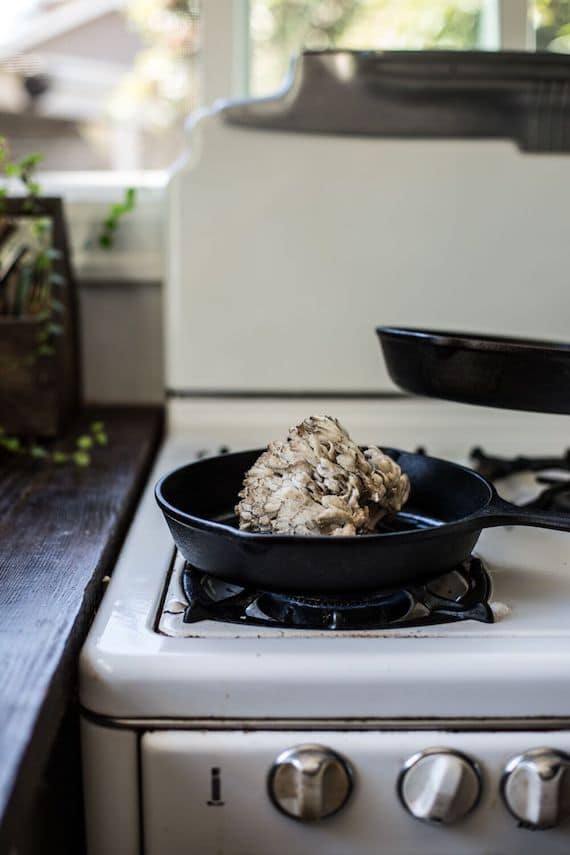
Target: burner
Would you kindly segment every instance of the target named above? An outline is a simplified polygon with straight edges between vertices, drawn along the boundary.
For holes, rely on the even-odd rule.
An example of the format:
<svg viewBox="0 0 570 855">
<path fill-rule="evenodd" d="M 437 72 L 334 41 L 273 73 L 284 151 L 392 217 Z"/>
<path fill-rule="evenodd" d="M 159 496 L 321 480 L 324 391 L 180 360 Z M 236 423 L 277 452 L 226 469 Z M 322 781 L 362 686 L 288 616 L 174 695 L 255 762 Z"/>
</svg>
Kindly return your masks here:
<svg viewBox="0 0 570 855">
<path fill-rule="evenodd" d="M 518 456 L 511 458 L 505 458 L 486 454 L 481 448 L 477 447 L 471 451 L 470 457 L 475 462 L 477 471 L 485 477 L 492 481 L 507 477 L 511 475 L 523 472 L 539 472 L 546 469 L 570 470 L 570 448 L 560 457 L 536 457 Z"/>
<path fill-rule="evenodd" d="M 519 456 L 512 458 L 504 458 L 488 455 L 481 448 L 474 448 L 471 453 L 471 459 L 475 462 L 477 471 L 493 482 L 498 480 L 522 473 L 536 473 L 535 483 L 543 488 L 535 498 L 530 501 L 521 503 L 521 507 L 566 513 L 570 513 L 570 473 L 567 478 L 541 474 L 537 474 L 549 470 L 556 470 L 560 472 L 570 472 L 570 448 L 561 457 L 533 457 Z"/>
<path fill-rule="evenodd" d="M 256 602 L 258 612 L 283 626 L 295 627 L 335 629 L 350 629 L 392 624 L 403 619 L 413 608 L 413 598 L 405 589 L 392 593 L 374 594 L 364 599 L 338 598 L 309 598 L 293 594 L 261 593 Z"/>
<path fill-rule="evenodd" d="M 452 571 L 425 584 L 411 586 L 398 590 L 373 592 L 353 597 L 340 597 L 328 595 L 307 597 L 302 594 L 279 593 L 243 588 L 225 582 L 187 565 L 183 571 L 182 586 L 188 602 L 184 615 L 184 623 L 194 623 L 203 620 L 285 628 L 332 630 L 356 630 L 422 626 L 470 619 L 485 622 L 493 622 L 493 615 L 488 603 L 490 580 L 480 560 L 473 557 Z"/>
</svg>

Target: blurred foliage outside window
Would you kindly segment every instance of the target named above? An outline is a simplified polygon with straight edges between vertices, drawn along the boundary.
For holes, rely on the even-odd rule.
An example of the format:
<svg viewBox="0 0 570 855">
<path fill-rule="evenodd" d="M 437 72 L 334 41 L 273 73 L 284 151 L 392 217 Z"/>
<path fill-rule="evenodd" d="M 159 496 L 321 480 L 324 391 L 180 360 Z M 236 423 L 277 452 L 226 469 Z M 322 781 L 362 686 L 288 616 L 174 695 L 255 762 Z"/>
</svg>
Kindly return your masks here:
<svg viewBox="0 0 570 855">
<path fill-rule="evenodd" d="M 198 23 L 199 17 L 198 5 L 190 0 L 127 0 L 124 11 L 128 23 L 138 34 L 144 46 L 136 55 L 131 71 L 126 74 L 112 94 L 109 105 L 111 116 L 123 120 L 130 118 L 141 120 L 144 116 L 155 129 L 167 128 L 186 115 L 197 103 L 196 57 L 198 53 L 199 39 Z"/>
<path fill-rule="evenodd" d="M 291 57 L 301 49 L 345 48 L 350 49 L 424 49 L 428 48 L 475 49 L 479 46 L 482 0 L 368 0 L 251 0 L 250 7 L 251 55 L 250 84 L 252 94 L 266 94 L 276 89 L 283 79 Z"/>
<path fill-rule="evenodd" d="M 250 0 L 250 92 L 255 95 L 265 95 L 275 90 L 283 82 L 291 57 L 303 49 L 343 48 L 350 49 L 453 49 L 470 50 L 482 48 L 483 16 L 493 12 L 493 0 Z M 536 39 L 536 49 L 570 52 L 570 0 L 528 0 L 528 14 Z M 513 0 L 501 0 L 508 4 Z"/>
<path fill-rule="evenodd" d="M 59 170 L 165 168 L 177 157 L 183 144 L 183 120 L 199 103 L 199 75 L 200 21 L 198 0 L 16 0 L 9 9 L 0 8 L 0 133 L 8 137 L 16 159 L 36 150 L 44 155 L 42 168 Z"/>
<path fill-rule="evenodd" d="M 532 26 L 536 37 L 536 50 L 541 51 L 546 50 L 565 53 L 570 53 L 570 0 L 531 0 L 529 12 L 531 17 Z"/>
</svg>

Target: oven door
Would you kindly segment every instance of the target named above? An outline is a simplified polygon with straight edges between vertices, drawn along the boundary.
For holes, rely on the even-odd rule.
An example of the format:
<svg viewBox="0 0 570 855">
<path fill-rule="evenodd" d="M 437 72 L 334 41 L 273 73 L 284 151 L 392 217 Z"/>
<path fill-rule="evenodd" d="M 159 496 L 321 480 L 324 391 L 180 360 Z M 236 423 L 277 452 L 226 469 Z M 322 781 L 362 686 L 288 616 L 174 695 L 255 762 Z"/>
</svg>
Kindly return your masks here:
<svg viewBox="0 0 570 855">
<path fill-rule="evenodd" d="M 315 855 L 372 855 L 379 852 L 431 855 L 536 853 L 561 853 L 570 851 L 570 825 L 564 821 L 539 835 L 522 826 L 506 807 L 502 789 L 507 789 L 512 808 L 535 817 L 535 824 L 552 825 L 565 808 L 567 777 L 563 752 L 570 749 L 570 732 L 320 731 L 172 731 L 149 732 L 142 737 L 142 800 L 145 855 Z M 548 781 L 534 774 L 539 766 L 527 752 L 542 747 L 541 762 L 554 762 L 555 772 Z M 505 767 L 522 754 L 528 759 L 515 761 L 510 781 L 505 778 Z M 558 755 L 563 759 L 562 766 L 555 765 Z"/>
</svg>

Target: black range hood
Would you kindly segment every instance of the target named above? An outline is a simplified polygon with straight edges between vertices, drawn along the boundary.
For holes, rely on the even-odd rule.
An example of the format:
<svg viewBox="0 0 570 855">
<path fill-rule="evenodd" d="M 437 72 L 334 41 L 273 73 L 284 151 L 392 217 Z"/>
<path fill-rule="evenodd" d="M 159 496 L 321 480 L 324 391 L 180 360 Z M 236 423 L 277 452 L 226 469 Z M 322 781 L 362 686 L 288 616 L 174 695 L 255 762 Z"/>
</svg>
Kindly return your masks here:
<svg viewBox="0 0 570 855">
<path fill-rule="evenodd" d="M 511 139 L 525 152 L 570 152 L 570 57 L 559 54 L 514 52 L 450 51 L 379 52 L 378 51 L 306 51 L 294 62 L 284 87 L 273 97 L 226 103 L 220 107 L 224 118 L 230 124 L 280 131 L 404 138 L 422 138 Z"/>
</svg>

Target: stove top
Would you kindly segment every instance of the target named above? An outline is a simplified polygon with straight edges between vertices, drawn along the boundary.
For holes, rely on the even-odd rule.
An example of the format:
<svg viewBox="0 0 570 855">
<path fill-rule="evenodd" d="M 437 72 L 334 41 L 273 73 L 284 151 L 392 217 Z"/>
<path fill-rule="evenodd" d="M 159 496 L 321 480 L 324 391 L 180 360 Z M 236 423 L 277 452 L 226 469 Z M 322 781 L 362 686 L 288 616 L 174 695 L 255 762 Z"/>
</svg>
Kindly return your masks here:
<svg viewBox="0 0 570 855">
<path fill-rule="evenodd" d="M 490 593 L 490 579 L 481 561 L 473 557 L 457 568 L 427 583 L 408 586 L 398 590 L 372 592 L 355 597 L 307 596 L 303 594 L 280 593 L 239 587 L 183 564 L 181 557 L 175 562 L 167 594 L 157 625 L 158 631 L 168 635 L 192 635 L 192 625 L 205 620 L 216 622 L 287 629 L 349 630 L 384 629 L 399 627 L 417 627 L 468 620 L 491 623 L 494 618 L 488 600 Z M 170 595 L 173 588 L 179 596 Z"/>
<path fill-rule="evenodd" d="M 356 441 L 415 448 L 423 442 L 429 454 L 468 463 L 468 450 L 478 445 L 507 459 L 519 453 L 557 457 L 565 447 L 567 419 L 549 418 L 547 430 L 541 417 L 486 413 L 435 402 L 363 402 L 357 412 L 354 402 L 271 402 L 261 420 L 262 408 L 249 402 L 192 402 L 190 428 L 171 429 L 140 504 L 82 655 L 81 701 L 89 711 L 111 717 L 231 718 L 432 717 L 560 716 L 569 714 L 568 679 L 570 672 L 570 541 L 566 533 L 519 527 L 485 530 L 476 546 L 475 562 L 420 590 L 384 593 L 371 602 L 332 603 L 229 588 L 186 567 L 174 553 L 173 542 L 152 494 L 155 481 L 167 471 L 192 459 L 201 449 L 214 453 L 224 444 L 234 449 L 259 446 L 265 439 L 283 432 L 268 417 L 288 425 L 307 412 L 333 412 L 354 430 Z M 533 501 L 544 488 L 531 472 L 519 472 L 498 483 L 499 493 L 516 502 Z M 447 620 L 459 608 L 483 619 Z M 547 472 L 563 479 L 564 469 L 556 467 Z"/>
</svg>

